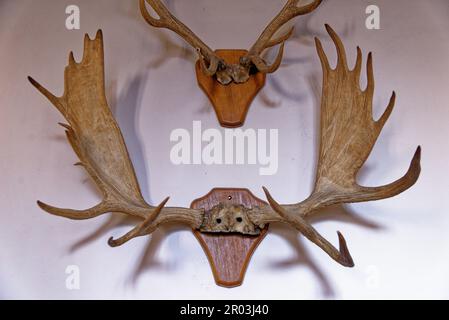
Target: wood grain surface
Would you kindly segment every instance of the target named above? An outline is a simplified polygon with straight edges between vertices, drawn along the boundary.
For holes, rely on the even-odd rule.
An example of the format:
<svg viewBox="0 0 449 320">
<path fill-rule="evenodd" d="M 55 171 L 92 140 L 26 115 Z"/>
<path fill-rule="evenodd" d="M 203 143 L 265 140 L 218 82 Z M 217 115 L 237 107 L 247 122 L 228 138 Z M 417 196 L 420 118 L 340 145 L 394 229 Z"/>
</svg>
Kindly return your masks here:
<svg viewBox="0 0 449 320">
<path fill-rule="evenodd" d="M 221 286 L 226 287 L 233 287 L 240 286 L 243 282 L 246 270 L 253 253 L 265 236 L 268 230 L 268 226 L 266 226 L 259 236 L 252 236 L 237 234 L 218 234 L 204 233 L 194 230 L 195 235 L 201 244 L 209 260 L 216 283 Z M 191 208 L 209 210 L 220 203 L 236 204 L 240 204 L 250 208 L 257 206 L 263 206 L 267 203 L 256 197 L 248 189 L 236 189 L 218 188 L 212 190 L 209 194 L 199 199 L 193 201 Z"/>
<path fill-rule="evenodd" d="M 240 84 L 232 83 L 225 85 L 220 84 L 215 78 L 205 75 L 201 69 L 201 65 L 197 61 L 196 68 L 196 72 L 199 86 L 206 93 L 214 108 L 221 126 L 233 128 L 243 126 L 250 106 L 255 97 L 265 85 L 266 75 L 260 72 L 250 76 L 248 81 Z M 246 50 L 217 50 L 214 52 L 228 63 L 238 63 L 241 57 L 248 53 Z"/>
</svg>

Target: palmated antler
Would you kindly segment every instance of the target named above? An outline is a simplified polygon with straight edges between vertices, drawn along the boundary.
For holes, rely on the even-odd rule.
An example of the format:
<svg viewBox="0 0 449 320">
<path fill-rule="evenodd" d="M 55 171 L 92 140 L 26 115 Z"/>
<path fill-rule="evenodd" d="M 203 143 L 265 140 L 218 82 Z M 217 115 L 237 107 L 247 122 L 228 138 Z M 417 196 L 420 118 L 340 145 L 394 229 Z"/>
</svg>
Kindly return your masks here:
<svg viewBox="0 0 449 320">
<path fill-rule="evenodd" d="M 94 207 L 87 210 L 60 209 L 38 202 L 41 208 L 51 214 L 77 220 L 90 219 L 109 212 L 116 212 L 140 218 L 144 221 L 126 235 L 116 240 L 110 239 L 109 244 L 113 246 L 121 245 L 133 238 L 150 234 L 160 225 L 167 222 L 175 222 L 184 223 L 193 228 L 199 228 L 202 222 L 203 212 L 199 210 L 180 208 L 165 208 L 168 198 L 156 207 L 148 205 L 143 197 L 121 132 L 107 104 L 104 85 L 104 60 L 102 31 L 99 31 L 95 39 L 91 41 L 86 34 L 84 44 L 84 57 L 80 63 L 76 63 L 72 52 L 69 58 L 69 64 L 65 71 L 65 89 L 62 97 L 55 96 L 33 79 L 29 78 L 30 82 L 61 112 L 69 124 L 63 124 L 69 141 L 81 162 L 77 164 L 84 167 L 102 193 L 103 199 L 101 203 Z"/>
<path fill-rule="evenodd" d="M 221 58 L 209 47 L 193 32 L 173 15 L 160 0 L 139 0 L 141 13 L 144 18 L 151 26 L 159 28 L 166 28 L 176 33 L 194 48 L 197 50 L 202 68 L 203 72 L 209 76 L 215 76 L 221 84 L 226 85 L 232 82 L 241 83 L 248 81 L 252 69 L 264 73 L 274 73 L 280 66 L 282 61 L 285 42 L 293 35 L 294 27 L 280 37 L 273 39 L 277 31 L 289 21 L 298 16 L 312 12 L 321 4 L 322 0 L 314 0 L 310 3 L 302 6 L 298 6 L 299 0 L 288 0 L 286 5 L 283 8 L 269 24 L 247 54 L 241 58 L 239 64 L 228 64 Z M 281 45 L 279 52 L 274 62 L 270 66 L 262 57 L 263 52 L 267 49 L 277 45 Z M 159 18 L 153 17 L 147 10 L 146 3 L 152 7 L 154 11 L 158 14 Z"/>
<path fill-rule="evenodd" d="M 340 250 L 336 249 L 317 232 L 310 224 L 305 221 L 306 216 L 328 206 L 338 204 L 370 201 L 388 198 L 399 194 L 414 185 L 420 174 L 421 147 L 417 149 L 407 173 L 400 179 L 387 185 L 378 187 L 366 187 L 358 185 L 356 178 L 359 171 L 373 149 L 374 145 L 393 109 L 396 96 L 394 92 L 386 110 L 379 120 L 375 121 L 372 114 L 374 87 L 373 62 L 371 52 L 368 56 L 367 67 L 368 84 L 365 90 L 360 90 L 360 77 L 362 66 L 362 51 L 357 47 L 357 61 L 354 69 L 349 71 L 344 47 L 341 40 L 331 27 L 325 26 L 336 46 L 338 55 L 338 61 L 335 69 L 331 68 L 320 41 L 316 38 L 316 45 L 323 69 L 323 87 L 321 109 L 321 142 L 316 180 L 314 190 L 308 199 L 293 205 L 279 205 L 271 196 L 268 190 L 264 189 L 270 204 L 277 213 L 281 221 L 292 225 L 331 256 L 336 261 L 345 266 L 354 266 L 342 234 L 338 233 L 340 242 Z M 276 220 L 268 215 L 267 219 Z M 257 222 L 264 222 L 262 217 Z"/>
</svg>

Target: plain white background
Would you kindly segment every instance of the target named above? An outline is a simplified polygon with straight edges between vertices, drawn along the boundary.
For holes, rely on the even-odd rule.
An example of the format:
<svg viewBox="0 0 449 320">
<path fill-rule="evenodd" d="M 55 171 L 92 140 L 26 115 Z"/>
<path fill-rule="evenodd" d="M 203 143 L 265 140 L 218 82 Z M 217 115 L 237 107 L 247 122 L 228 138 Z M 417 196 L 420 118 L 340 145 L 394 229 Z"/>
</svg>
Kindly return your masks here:
<svg viewBox="0 0 449 320">
<path fill-rule="evenodd" d="M 171 32 L 150 28 L 140 16 L 136 0 L 59 1 L 0 0 L 0 174 L 0 298 L 56 298 L 221 299 L 408 298 L 449 298 L 449 214 L 446 200 L 449 195 L 449 33 L 449 3 L 445 0 L 420 1 L 414 0 L 327 0 L 314 14 L 295 20 L 297 34 L 287 45 L 283 67 L 268 78 L 267 85 L 251 106 L 245 128 L 279 129 L 279 172 L 271 177 L 258 176 L 258 166 L 174 166 L 169 159 L 171 130 L 178 128 L 190 129 L 194 120 L 201 120 L 204 128 L 216 128 L 217 122 L 212 107 L 197 85 L 193 67 L 195 57 L 192 50 Z M 396 108 L 359 177 L 360 183 L 372 186 L 394 181 L 404 173 L 418 144 L 423 146 L 422 174 L 417 184 L 410 190 L 392 199 L 329 209 L 311 222 L 332 243 L 337 243 L 336 229 L 344 233 L 356 264 L 354 269 L 345 269 L 331 260 L 318 248 L 287 227 L 274 226 L 253 257 L 243 286 L 233 289 L 217 288 L 202 249 L 190 231 L 182 226 L 166 226 L 150 237 L 136 239 L 120 248 L 110 249 L 106 242 L 110 235 L 119 236 L 131 229 L 133 223 L 116 216 L 104 216 L 91 221 L 76 222 L 47 215 L 35 205 L 38 199 L 54 205 L 82 209 L 97 203 L 100 196 L 83 170 L 72 166 L 77 160 L 57 122 L 64 119 L 27 81 L 30 74 L 57 95 L 62 93 L 63 73 L 69 51 L 73 50 L 77 59 L 81 58 L 84 32 L 93 35 L 101 27 L 104 33 L 107 97 L 125 137 L 145 198 L 154 205 L 170 194 L 170 205 L 185 206 L 214 187 L 246 187 L 262 198 L 261 186 L 266 184 L 281 203 L 299 202 L 309 194 L 314 178 L 318 125 L 321 70 L 313 44 L 313 36 L 320 37 L 331 60 L 335 60 L 335 51 L 324 29 L 324 23 L 330 23 L 343 39 L 351 62 L 355 60 L 355 47 L 359 44 L 365 53 L 373 50 L 376 76 L 375 117 L 381 114 L 393 90 L 399 93 Z M 249 48 L 266 24 L 283 5 L 282 0 L 264 1 L 174 0 L 169 3 L 172 11 L 213 48 Z M 65 27 L 65 7 L 71 4 L 79 5 L 81 12 L 81 31 L 68 31 Z M 381 8 L 381 30 L 366 30 L 365 25 L 365 8 L 375 3 Z M 66 267 L 77 265 L 81 272 L 81 290 L 66 290 Z"/>
</svg>

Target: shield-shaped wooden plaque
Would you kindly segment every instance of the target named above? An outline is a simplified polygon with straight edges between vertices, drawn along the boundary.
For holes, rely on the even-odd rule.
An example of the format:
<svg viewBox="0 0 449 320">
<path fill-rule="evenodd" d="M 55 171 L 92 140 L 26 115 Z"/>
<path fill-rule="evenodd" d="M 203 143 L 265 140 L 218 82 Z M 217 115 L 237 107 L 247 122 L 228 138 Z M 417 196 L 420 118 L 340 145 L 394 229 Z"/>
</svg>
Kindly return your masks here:
<svg viewBox="0 0 449 320">
<path fill-rule="evenodd" d="M 239 234 L 224 234 L 204 233 L 194 230 L 195 235 L 201 244 L 209 260 L 216 283 L 221 286 L 229 288 L 239 286 L 243 283 L 244 278 L 247 267 L 254 252 L 265 236 L 268 230 L 267 225 L 258 236 L 251 236 Z M 191 208 L 203 208 L 206 212 L 221 203 L 244 205 L 249 208 L 266 205 L 266 202 L 256 197 L 248 189 L 238 189 L 216 188 L 205 196 L 192 202 Z"/>
<path fill-rule="evenodd" d="M 260 72 L 253 74 L 247 82 L 239 84 L 233 83 L 226 85 L 221 84 L 213 77 L 208 76 L 204 74 L 198 61 L 196 65 L 196 72 L 199 85 L 208 97 L 214 108 L 218 119 L 222 127 L 236 128 L 243 125 L 247 114 L 251 104 L 254 99 L 259 92 L 265 85 L 266 75 Z M 240 58 L 246 54 L 247 50 L 215 50 L 216 54 L 224 59 L 228 63 L 238 63 Z"/>
</svg>

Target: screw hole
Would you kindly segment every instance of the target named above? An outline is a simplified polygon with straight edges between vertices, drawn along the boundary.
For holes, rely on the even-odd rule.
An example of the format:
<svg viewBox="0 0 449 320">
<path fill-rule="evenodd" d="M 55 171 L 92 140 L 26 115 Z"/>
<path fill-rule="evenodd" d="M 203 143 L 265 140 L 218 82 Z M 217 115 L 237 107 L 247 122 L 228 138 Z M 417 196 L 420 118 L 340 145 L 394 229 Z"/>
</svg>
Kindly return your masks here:
<svg viewBox="0 0 449 320">
<path fill-rule="evenodd" d="M 219 224 L 223 221 L 222 220 L 218 218 L 219 219 L 216 219 L 217 224 Z"/>
<path fill-rule="evenodd" d="M 244 221 L 243 220 L 241 217 L 238 217 L 237 216 L 236 221 L 240 223 Z"/>
</svg>

